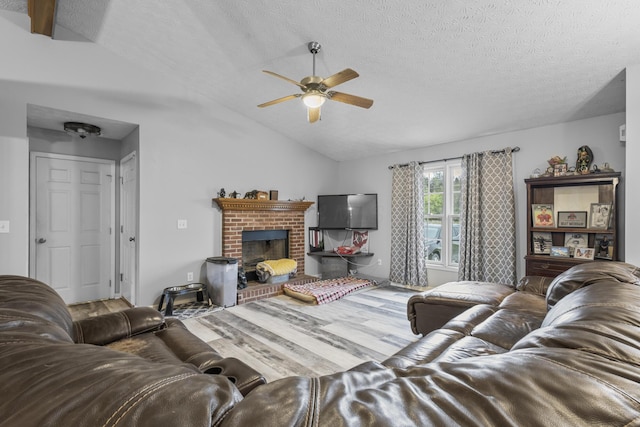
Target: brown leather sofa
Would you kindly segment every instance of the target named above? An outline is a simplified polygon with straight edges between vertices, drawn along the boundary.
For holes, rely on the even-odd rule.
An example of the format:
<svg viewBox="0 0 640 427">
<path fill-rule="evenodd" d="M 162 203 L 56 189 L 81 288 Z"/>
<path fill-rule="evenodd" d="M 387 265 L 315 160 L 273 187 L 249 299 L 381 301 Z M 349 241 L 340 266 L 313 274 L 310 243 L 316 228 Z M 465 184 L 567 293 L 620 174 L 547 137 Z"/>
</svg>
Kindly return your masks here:
<svg viewBox="0 0 640 427">
<path fill-rule="evenodd" d="M 484 284 L 477 284 L 476 295 L 460 292 L 467 309 L 383 362 L 366 362 L 347 371 L 316 378 L 290 377 L 257 387 L 244 396 L 227 377 L 231 372 L 220 368 L 226 375 L 202 374 L 216 363 L 191 347 L 194 343 L 178 346 L 176 360 L 165 354 L 155 361 L 144 339 L 117 348 L 138 353 L 129 354 L 109 348 L 105 337 L 119 335 L 94 323 L 74 327 L 65 305 L 54 292 L 28 278 L 0 277 L 0 426 L 70 425 L 131 426 L 171 425 L 190 426 L 507 426 L 634 426 L 640 423 L 640 270 L 633 265 L 611 262 L 590 262 L 575 267 L 548 283 L 529 278 L 503 296 L 496 296 L 494 288 L 486 287 L 488 296 L 482 297 Z M 167 325 L 157 330 L 127 314 L 132 329 L 116 342 L 140 335 L 158 335 L 162 330 L 182 335 L 181 328 Z M 453 294 L 436 297 L 421 296 L 417 299 L 452 305 Z M 495 303 L 477 303 L 484 298 L 495 298 Z M 97 344 L 76 344 L 78 338 Z M 149 337 L 155 348 L 161 347 L 159 341 Z"/>
<path fill-rule="evenodd" d="M 205 426 L 218 423 L 232 407 L 257 386 L 265 383 L 263 376 L 237 359 L 225 358 L 187 330 L 178 319 L 165 319 L 158 311 L 148 307 L 139 307 L 73 322 L 64 302 L 52 288 L 35 280 L 19 276 L 0 276 L 0 390 L 0 426 L 50 426 L 151 426 L 166 425 Z"/>
<path fill-rule="evenodd" d="M 640 426 L 640 270 L 633 265 L 613 262 L 590 262 L 576 266 L 555 278 L 550 284 L 529 277 L 515 289 L 489 288 L 483 298 L 483 284 L 477 284 L 477 297 L 461 291 L 460 303 L 467 306 L 462 312 L 381 363 L 366 362 L 348 371 L 316 378 L 288 377 L 257 388 L 236 405 L 223 420 L 222 426 L 563 426 Z M 451 293 L 444 298 L 446 307 L 455 306 Z M 418 317 L 429 315 L 423 306 Z M 435 305 L 444 302 L 435 297 L 431 301 Z M 430 299 L 420 296 L 423 304 Z M 478 303 L 485 298 L 491 303 Z"/>
</svg>

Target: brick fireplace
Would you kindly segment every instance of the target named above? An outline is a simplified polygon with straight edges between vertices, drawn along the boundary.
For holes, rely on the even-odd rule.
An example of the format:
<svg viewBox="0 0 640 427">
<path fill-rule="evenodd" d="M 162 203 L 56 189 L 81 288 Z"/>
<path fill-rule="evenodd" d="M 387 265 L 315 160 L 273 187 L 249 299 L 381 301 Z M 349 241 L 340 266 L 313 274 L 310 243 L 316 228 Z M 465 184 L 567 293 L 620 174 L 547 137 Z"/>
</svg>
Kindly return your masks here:
<svg viewBox="0 0 640 427">
<path fill-rule="evenodd" d="M 286 201 L 224 198 L 216 198 L 212 200 L 222 209 L 222 256 L 239 259 L 239 266 L 242 266 L 242 237 L 243 231 L 273 230 L 288 230 L 288 240 L 289 258 L 296 260 L 298 276 L 304 276 L 305 270 L 305 230 L 304 213 L 314 203 L 307 201 Z M 250 286 L 243 290 L 238 291 L 238 304 L 272 296 L 282 294 L 282 285 L 266 285 Z"/>
</svg>

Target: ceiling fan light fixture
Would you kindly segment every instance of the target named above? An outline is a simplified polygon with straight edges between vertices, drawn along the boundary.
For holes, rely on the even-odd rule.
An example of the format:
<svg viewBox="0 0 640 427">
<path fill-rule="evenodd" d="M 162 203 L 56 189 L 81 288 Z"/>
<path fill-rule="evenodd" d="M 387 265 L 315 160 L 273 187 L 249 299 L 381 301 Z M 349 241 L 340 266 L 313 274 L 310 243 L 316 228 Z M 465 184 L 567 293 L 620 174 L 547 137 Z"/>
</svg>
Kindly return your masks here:
<svg viewBox="0 0 640 427">
<path fill-rule="evenodd" d="M 326 96 L 322 93 L 318 91 L 309 91 L 302 96 L 303 103 L 310 108 L 316 108 L 320 107 L 324 104 L 326 100 Z"/>
<path fill-rule="evenodd" d="M 85 123 L 77 122 L 64 122 L 64 131 L 69 134 L 74 136 L 78 136 L 83 139 L 89 136 L 101 136 L 101 128 L 97 126 Z"/>
</svg>

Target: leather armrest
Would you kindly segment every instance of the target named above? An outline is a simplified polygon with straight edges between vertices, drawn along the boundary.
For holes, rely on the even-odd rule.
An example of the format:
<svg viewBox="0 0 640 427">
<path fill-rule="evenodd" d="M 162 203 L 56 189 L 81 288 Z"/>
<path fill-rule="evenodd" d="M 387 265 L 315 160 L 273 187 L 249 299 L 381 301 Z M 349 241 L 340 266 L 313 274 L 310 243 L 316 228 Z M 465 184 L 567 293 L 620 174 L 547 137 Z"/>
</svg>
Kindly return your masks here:
<svg viewBox="0 0 640 427">
<path fill-rule="evenodd" d="M 87 318 L 73 322 L 74 340 L 77 343 L 84 343 L 98 345 L 104 345 L 121 339 L 126 338 L 142 333 L 161 329 L 164 325 L 164 319 L 162 314 L 156 310 L 150 307 L 135 307 L 123 311 Z"/>
<path fill-rule="evenodd" d="M 245 396 L 259 385 L 266 384 L 266 379 L 258 372 L 241 361 L 232 357 L 228 357 L 214 362 L 203 371 L 207 374 L 221 375 L 225 376 L 236 386 L 243 396 Z"/>
</svg>

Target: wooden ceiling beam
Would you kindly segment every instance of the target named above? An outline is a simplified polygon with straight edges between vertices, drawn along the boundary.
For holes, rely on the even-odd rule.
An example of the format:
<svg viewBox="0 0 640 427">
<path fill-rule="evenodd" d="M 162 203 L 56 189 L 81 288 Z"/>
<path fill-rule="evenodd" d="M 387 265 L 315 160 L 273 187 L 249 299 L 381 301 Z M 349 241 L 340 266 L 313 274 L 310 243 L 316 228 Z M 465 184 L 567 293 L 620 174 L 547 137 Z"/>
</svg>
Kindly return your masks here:
<svg viewBox="0 0 640 427">
<path fill-rule="evenodd" d="M 33 33 L 42 34 L 51 37 L 53 36 L 53 31 L 55 22 L 56 0 L 28 0 L 28 14 L 31 20 L 31 32 Z"/>
</svg>

